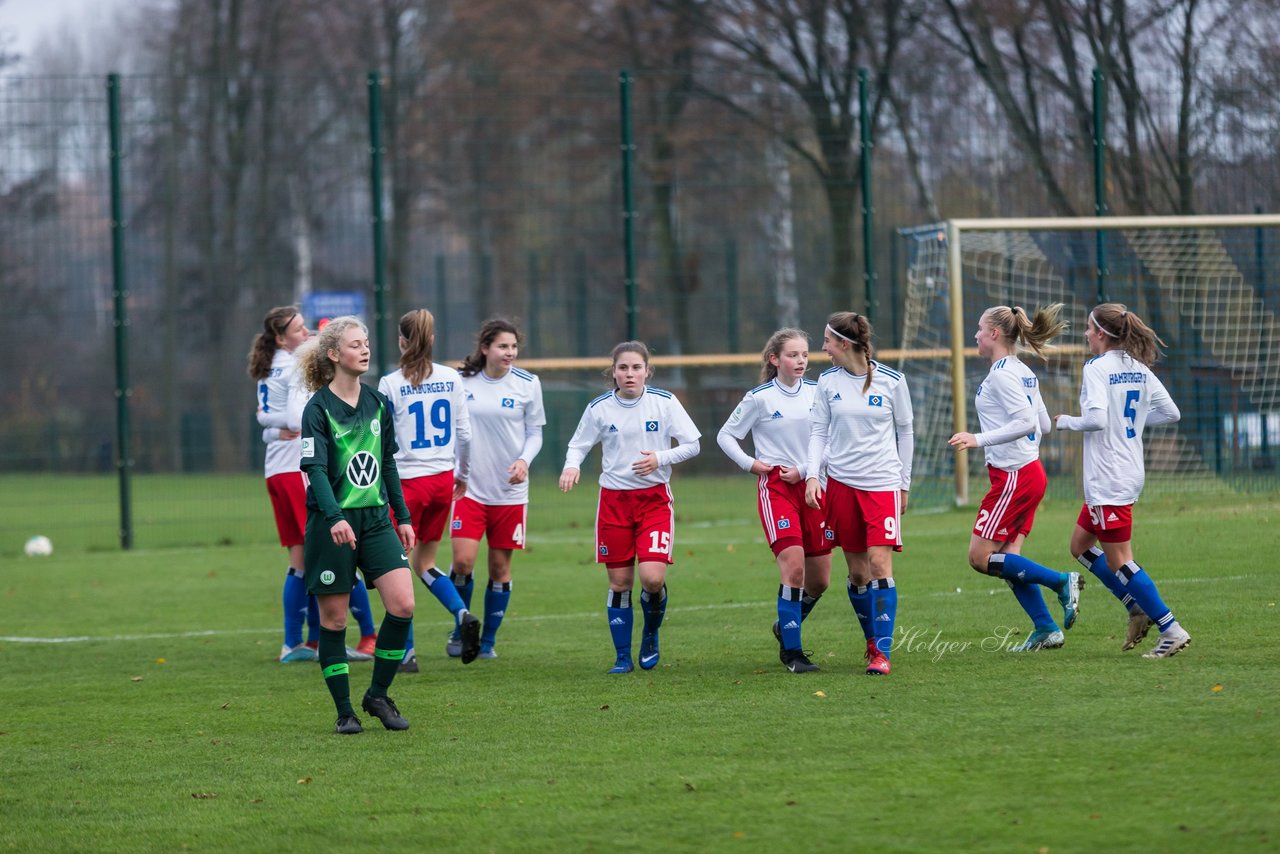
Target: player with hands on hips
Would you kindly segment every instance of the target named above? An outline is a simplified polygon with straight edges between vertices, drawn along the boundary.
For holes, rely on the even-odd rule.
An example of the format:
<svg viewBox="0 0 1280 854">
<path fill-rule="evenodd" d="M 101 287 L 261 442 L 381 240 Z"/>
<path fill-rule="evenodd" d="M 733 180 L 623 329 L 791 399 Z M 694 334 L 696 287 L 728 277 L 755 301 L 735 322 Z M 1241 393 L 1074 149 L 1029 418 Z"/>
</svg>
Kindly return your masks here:
<svg viewBox="0 0 1280 854">
<path fill-rule="evenodd" d="M 1004 579 L 1034 625 L 1029 636 L 1014 652 L 1059 648 L 1065 643 L 1064 629 L 1071 629 L 1077 618 L 1082 581 L 1078 572 L 1059 573 L 1020 555 L 1048 483 L 1039 458 L 1039 445 L 1051 426 L 1035 373 L 1017 357 L 1019 345 L 1024 345 L 1043 358 L 1045 346 L 1068 325 L 1060 319 L 1061 303 L 1038 309 L 1032 318 L 1020 307 L 996 306 L 983 311 L 974 337 L 979 355 L 991 361 L 990 371 L 978 387 L 975 402 L 981 433 L 957 432 L 948 441 L 954 449 L 984 448 L 991 488 L 983 500 L 970 538 L 968 561 L 980 573 Z M 1039 586 L 1047 586 L 1056 593 L 1065 613 L 1061 630 L 1047 609 Z"/>
<path fill-rule="evenodd" d="M 307 386 L 313 393 L 302 415 L 302 469 L 309 474 L 304 560 L 308 590 L 318 598 L 321 622 L 319 665 L 338 714 L 336 732 L 355 735 L 363 729 L 351 706 L 345 638 L 348 597 L 358 568 L 378 591 L 386 613 L 377 635 L 372 677 L 361 708 L 379 719 L 387 729 L 402 730 L 410 726 L 387 693 L 402 660 L 414 610 L 414 594 L 408 555 L 417 542 L 403 497 L 395 461 L 397 446 L 393 419 L 387 399 L 358 380 L 369 368 L 370 349 L 367 329 L 358 318 L 346 316 L 333 319 L 297 356 Z M 388 513 L 388 505 L 395 517 L 395 528 Z"/>
<path fill-rule="evenodd" d="M 825 510 L 826 523 L 844 553 L 848 569 L 847 593 L 866 639 L 866 674 L 889 675 L 898 594 L 892 572 L 892 554 L 902 549 L 900 518 L 907 505 L 914 445 L 912 408 L 905 375 L 875 361 L 871 325 L 866 317 L 846 310 L 831 315 L 824 331 L 823 348 L 834 365 L 820 375 L 810 416 L 805 499 L 810 508 Z M 819 471 L 825 462 L 827 474 L 825 501 Z"/>
<path fill-rule="evenodd" d="M 818 384 L 805 378 L 809 357 L 808 337 L 802 330 L 787 328 L 776 331 L 768 340 L 762 353 L 761 384 L 747 393 L 717 434 L 717 444 L 740 468 L 758 477 L 758 511 L 767 541 L 775 557 L 780 577 L 774 632 L 782 664 L 794 674 L 818 670 L 801 647 L 801 625 L 829 584 L 834 533 L 826 526 L 822 510 L 809 507 L 804 500 L 809 431 L 809 413 Z M 751 433 L 756 456 L 746 454 L 739 442 Z"/>
<path fill-rule="evenodd" d="M 568 492 L 578 483 L 582 462 L 596 443 L 602 447 L 602 468 L 596 526 L 596 561 L 606 565 L 609 582 L 606 613 L 617 658 L 609 673 L 628 673 L 634 671 L 631 653 L 633 626 L 631 598 L 637 567 L 642 588 L 643 627 L 639 660 L 642 669 L 653 669 L 660 659 L 659 631 L 667 608 L 666 575 L 674 550 L 674 505 L 669 483 L 672 466 L 698 455 L 700 434 L 682 405 L 670 392 L 647 386 L 651 373 L 649 348 L 637 340 L 617 344 L 611 354 L 613 390 L 594 399 L 586 408 L 569 443 L 564 467 L 558 480 L 561 491 Z"/>
<path fill-rule="evenodd" d="M 1080 396 L 1081 416 L 1061 414 L 1055 419 L 1059 429 L 1084 432 L 1083 481 L 1085 502 L 1070 540 L 1070 552 L 1104 584 L 1130 611 L 1123 651 L 1135 647 L 1154 623 L 1161 631 L 1155 647 L 1143 656 L 1154 659 L 1171 657 L 1189 645 L 1191 639 L 1162 600 L 1154 582 L 1134 557 L 1132 546 L 1132 509 L 1141 493 L 1145 478 L 1143 428 L 1180 421 L 1180 411 L 1150 366 L 1159 360 L 1164 342 L 1138 316 L 1119 303 L 1106 303 L 1096 306 L 1087 316 L 1085 338 L 1093 357 L 1084 367 Z"/>
<path fill-rule="evenodd" d="M 472 421 L 471 472 L 465 495 L 455 501 L 451 534 L 453 554 L 451 577 L 469 608 L 473 589 L 473 573 L 482 537 L 488 540 L 487 580 L 484 590 L 483 630 L 480 639 L 479 658 L 496 659 L 496 636 L 509 607 L 512 590 L 511 568 L 513 551 L 523 549 L 527 535 L 528 471 L 542 445 L 542 430 L 546 420 L 539 378 L 515 366 L 521 342 L 517 327 L 502 317 L 487 320 L 478 332 L 476 349 L 460 366 Z M 455 633 L 445 647 L 449 655 L 461 655 L 461 640 Z"/>
<path fill-rule="evenodd" d="M 398 323 L 399 368 L 381 379 L 377 390 L 391 403 L 398 445 L 396 462 L 417 542 L 410 556 L 411 568 L 437 600 L 454 616 L 455 627 L 464 639 L 462 661 L 469 664 L 479 653 L 480 621 L 468 611 L 454 586 L 436 565 L 439 546 L 455 500 L 464 493 L 469 472 L 469 454 L 472 432 L 462 379 L 455 369 L 432 361 L 435 339 L 434 316 L 426 308 L 406 312 Z M 411 626 L 401 672 L 419 671 Z"/>
</svg>

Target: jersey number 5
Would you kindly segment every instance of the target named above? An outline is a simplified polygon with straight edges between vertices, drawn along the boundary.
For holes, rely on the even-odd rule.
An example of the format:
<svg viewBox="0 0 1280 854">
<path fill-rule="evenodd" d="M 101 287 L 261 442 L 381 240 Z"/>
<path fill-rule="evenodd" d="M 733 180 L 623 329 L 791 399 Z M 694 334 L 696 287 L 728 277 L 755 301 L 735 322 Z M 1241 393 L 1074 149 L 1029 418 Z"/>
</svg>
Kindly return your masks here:
<svg viewBox="0 0 1280 854">
<path fill-rule="evenodd" d="M 1126 394 L 1123 412 L 1124 416 L 1127 421 L 1125 428 L 1125 438 L 1132 439 L 1136 437 L 1136 433 L 1135 426 L 1137 413 L 1135 407 L 1140 398 L 1140 390 L 1128 390 Z"/>
<path fill-rule="evenodd" d="M 410 444 L 411 449 L 419 449 L 431 446 L 442 447 L 449 444 L 452 434 L 452 425 L 450 415 L 450 402 L 445 399 L 438 399 L 431 404 L 430 413 L 430 424 L 439 431 L 430 440 L 425 436 L 426 416 L 424 401 L 417 401 L 410 405 L 407 411 L 415 416 L 415 437 Z"/>
</svg>

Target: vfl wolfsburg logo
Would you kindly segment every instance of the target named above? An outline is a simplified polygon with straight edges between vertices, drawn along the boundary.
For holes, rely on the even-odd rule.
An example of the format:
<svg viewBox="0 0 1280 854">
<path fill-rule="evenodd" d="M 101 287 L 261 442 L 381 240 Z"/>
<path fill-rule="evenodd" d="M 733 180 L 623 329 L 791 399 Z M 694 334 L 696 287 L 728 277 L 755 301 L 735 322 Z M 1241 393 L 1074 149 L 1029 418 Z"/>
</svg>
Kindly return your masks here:
<svg viewBox="0 0 1280 854">
<path fill-rule="evenodd" d="M 347 467 L 346 474 L 347 479 L 356 487 L 362 489 L 367 488 L 377 483 L 379 476 L 379 463 L 373 455 L 366 451 L 361 451 L 353 456 Z"/>
<path fill-rule="evenodd" d="M 321 573 L 320 578 L 322 584 L 327 586 L 334 583 L 336 576 L 331 570 L 326 570 Z"/>
<path fill-rule="evenodd" d="M 380 420 L 375 419 L 370 422 L 370 430 L 374 436 L 379 436 L 381 431 Z"/>
</svg>

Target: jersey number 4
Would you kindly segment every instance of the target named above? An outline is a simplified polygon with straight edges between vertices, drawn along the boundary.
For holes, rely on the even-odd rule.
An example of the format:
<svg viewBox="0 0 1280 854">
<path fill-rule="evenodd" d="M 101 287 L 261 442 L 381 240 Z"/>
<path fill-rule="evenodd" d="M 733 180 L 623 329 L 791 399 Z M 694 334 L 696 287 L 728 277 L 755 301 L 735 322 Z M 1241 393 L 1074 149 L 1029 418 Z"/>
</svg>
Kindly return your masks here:
<svg viewBox="0 0 1280 854">
<path fill-rule="evenodd" d="M 417 401 L 410 405 L 407 411 L 415 416 L 415 437 L 410 443 L 410 448 L 419 449 L 432 446 L 443 447 L 450 443 L 452 436 L 451 410 L 449 401 L 445 399 L 438 399 L 431 404 L 429 415 L 430 423 L 437 431 L 430 439 L 426 435 L 427 415 L 423 401 Z"/>
</svg>

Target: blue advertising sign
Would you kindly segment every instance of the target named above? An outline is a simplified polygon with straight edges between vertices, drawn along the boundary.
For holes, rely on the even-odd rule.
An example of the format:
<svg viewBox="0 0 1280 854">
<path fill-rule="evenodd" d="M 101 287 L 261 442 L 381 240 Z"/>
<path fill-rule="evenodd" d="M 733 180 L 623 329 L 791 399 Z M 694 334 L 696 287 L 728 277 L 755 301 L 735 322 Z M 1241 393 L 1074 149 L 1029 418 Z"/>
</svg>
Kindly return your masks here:
<svg viewBox="0 0 1280 854">
<path fill-rule="evenodd" d="M 302 314 L 312 329 L 319 329 L 332 318 L 348 315 L 354 315 L 365 321 L 366 294 L 359 292 L 334 292 L 314 292 L 306 295 L 302 302 Z"/>
</svg>

